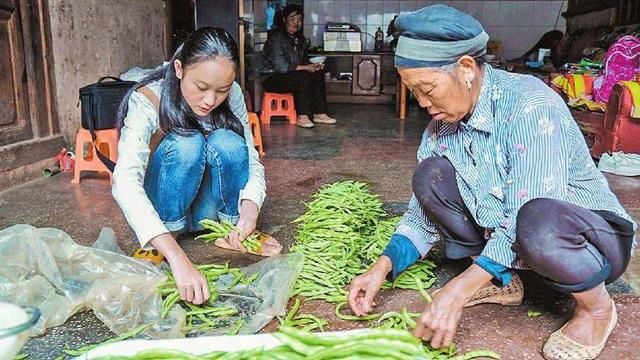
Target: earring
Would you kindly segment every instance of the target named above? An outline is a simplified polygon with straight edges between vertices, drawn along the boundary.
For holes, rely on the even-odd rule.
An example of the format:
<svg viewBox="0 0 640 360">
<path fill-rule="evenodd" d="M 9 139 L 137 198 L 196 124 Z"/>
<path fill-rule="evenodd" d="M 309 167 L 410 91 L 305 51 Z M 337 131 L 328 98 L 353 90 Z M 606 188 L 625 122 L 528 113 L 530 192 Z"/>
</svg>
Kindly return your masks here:
<svg viewBox="0 0 640 360">
<path fill-rule="evenodd" d="M 471 82 L 468 78 L 466 81 L 467 88 L 470 92 L 472 86 L 471 83 Z"/>
</svg>

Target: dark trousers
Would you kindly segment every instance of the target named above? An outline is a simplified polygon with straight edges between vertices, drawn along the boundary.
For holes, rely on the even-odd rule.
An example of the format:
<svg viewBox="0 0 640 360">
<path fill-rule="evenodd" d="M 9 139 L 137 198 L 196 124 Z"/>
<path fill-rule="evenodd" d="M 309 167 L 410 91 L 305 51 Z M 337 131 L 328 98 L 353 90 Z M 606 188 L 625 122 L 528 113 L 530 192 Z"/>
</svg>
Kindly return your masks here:
<svg viewBox="0 0 640 360">
<path fill-rule="evenodd" d="M 559 200 L 541 198 L 532 200 L 524 204 L 517 214 L 516 227 L 516 240 L 513 249 L 520 258 L 552 288 L 565 293 L 582 292 L 593 288 L 603 282 L 609 283 L 617 279 L 625 271 L 630 259 L 633 234 L 632 223 L 610 212 L 596 212 Z M 484 235 L 485 229 L 476 224 L 463 201 L 456 183 L 455 170 L 446 158 L 432 157 L 421 162 L 414 173 L 412 185 L 414 193 L 430 219 L 444 236 L 445 253 L 448 258 L 457 259 L 478 255 L 482 252 L 487 240 Z"/>
<path fill-rule="evenodd" d="M 270 75 L 264 80 L 263 85 L 264 90 L 268 92 L 283 93 L 293 93 L 296 111 L 298 115 L 306 115 L 312 118 L 313 114 L 322 114 L 326 113 L 326 98 L 324 73 L 320 71 L 313 73 L 306 71 L 294 71 L 282 74 L 276 73 Z"/>
</svg>

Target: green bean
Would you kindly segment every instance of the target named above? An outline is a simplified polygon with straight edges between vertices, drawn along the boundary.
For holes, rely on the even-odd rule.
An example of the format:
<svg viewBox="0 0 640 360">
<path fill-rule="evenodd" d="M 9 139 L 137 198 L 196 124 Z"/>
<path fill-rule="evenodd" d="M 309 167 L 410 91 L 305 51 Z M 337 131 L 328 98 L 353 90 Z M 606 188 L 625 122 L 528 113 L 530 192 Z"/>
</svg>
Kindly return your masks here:
<svg viewBox="0 0 640 360">
<path fill-rule="evenodd" d="M 527 315 L 529 317 L 537 317 L 542 315 L 542 313 L 537 311 L 532 310 L 528 310 Z"/>
<path fill-rule="evenodd" d="M 317 329 L 324 331 L 323 327 L 329 323 L 327 321 L 310 314 L 297 314 L 299 310 L 301 303 L 299 298 L 296 298 L 294 304 L 290 310 L 287 314 L 284 319 L 280 319 L 280 326 L 287 327 L 301 327 L 303 331 L 309 331 Z"/>
<path fill-rule="evenodd" d="M 342 302 L 337 304 L 335 309 L 335 313 L 337 317 L 343 320 L 362 321 L 366 321 L 376 319 L 381 315 L 378 314 L 372 314 L 363 316 L 347 315 L 341 314 L 340 311 L 343 306 L 347 304 L 346 302 Z"/>
<path fill-rule="evenodd" d="M 239 318 L 234 326 L 229 333 L 229 335 L 237 335 L 241 327 L 244 323 L 244 319 L 243 318 Z"/>
<path fill-rule="evenodd" d="M 199 308 L 193 305 L 193 310 L 186 312 L 186 316 L 204 315 L 219 316 L 226 316 L 235 315 L 238 313 L 237 309 L 228 307 L 211 307 Z"/>
<path fill-rule="evenodd" d="M 497 353 L 489 350 L 474 350 L 461 355 L 450 358 L 453 360 L 468 360 L 483 357 L 481 358 L 501 359 L 501 355 Z"/>
<path fill-rule="evenodd" d="M 164 319 L 169 312 L 175 303 L 176 304 L 180 299 L 180 293 L 177 291 L 175 291 L 168 296 L 167 296 L 163 302 L 161 316 Z"/>
<path fill-rule="evenodd" d="M 259 237 L 257 233 L 255 233 L 248 236 L 241 242 L 244 247 L 250 252 L 257 253 L 260 249 L 261 245 L 259 241 Z"/>
<path fill-rule="evenodd" d="M 243 275 L 242 273 L 238 273 L 234 279 L 227 287 L 227 289 L 231 289 L 232 288 L 240 282 L 243 277 Z"/>
<path fill-rule="evenodd" d="M 253 275 L 247 278 L 244 278 L 240 280 L 242 284 L 248 285 L 252 283 L 257 279 L 258 275 L 258 273 L 254 273 Z"/>
<path fill-rule="evenodd" d="M 418 276 L 412 275 L 416 282 L 416 286 L 417 286 L 419 291 L 421 294 L 425 299 L 427 303 L 431 303 L 432 302 L 432 298 L 431 297 L 426 291 L 422 282 Z"/>
</svg>

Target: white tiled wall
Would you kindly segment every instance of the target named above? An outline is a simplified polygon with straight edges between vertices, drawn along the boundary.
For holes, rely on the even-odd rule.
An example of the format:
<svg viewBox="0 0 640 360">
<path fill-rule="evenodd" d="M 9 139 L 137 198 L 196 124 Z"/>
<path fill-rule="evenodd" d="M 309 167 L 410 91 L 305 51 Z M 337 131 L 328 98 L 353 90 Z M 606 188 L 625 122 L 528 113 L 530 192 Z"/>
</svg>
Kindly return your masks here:
<svg viewBox="0 0 640 360">
<path fill-rule="evenodd" d="M 489 1 L 473 0 L 428 1 L 422 0 L 304 0 L 305 16 L 304 34 L 311 40 L 311 45 L 321 45 L 324 26 L 327 21 L 349 22 L 358 25 L 362 31 L 367 33 L 363 45 L 368 51 L 373 49 L 373 35 L 379 26 L 386 33 L 387 26 L 396 14 L 409 12 L 433 4 L 446 4 L 470 14 L 479 20 L 493 39 L 503 41 L 503 57 L 510 58 L 520 56 L 535 44 L 545 32 L 553 30 L 558 18 L 557 29 L 565 32 L 565 20 L 559 13 L 566 10 L 567 1 L 549 0 L 520 1 L 516 0 L 493 0 Z"/>
</svg>

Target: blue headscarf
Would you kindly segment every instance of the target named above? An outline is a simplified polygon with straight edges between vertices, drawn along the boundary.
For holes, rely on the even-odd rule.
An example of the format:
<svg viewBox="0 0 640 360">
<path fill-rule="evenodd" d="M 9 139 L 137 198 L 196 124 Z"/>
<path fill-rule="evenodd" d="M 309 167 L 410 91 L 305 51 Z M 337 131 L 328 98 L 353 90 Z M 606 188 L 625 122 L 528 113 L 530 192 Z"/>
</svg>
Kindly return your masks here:
<svg viewBox="0 0 640 360">
<path fill-rule="evenodd" d="M 400 16 L 395 20 L 395 25 L 400 35 L 395 54 L 395 66 L 408 68 L 425 67 L 437 67 L 455 63 L 461 56 L 468 55 L 476 58 L 482 56 L 486 53 L 486 47 L 489 37 L 479 22 L 471 16 L 446 5 L 433 5 Z"/>
</svg>

